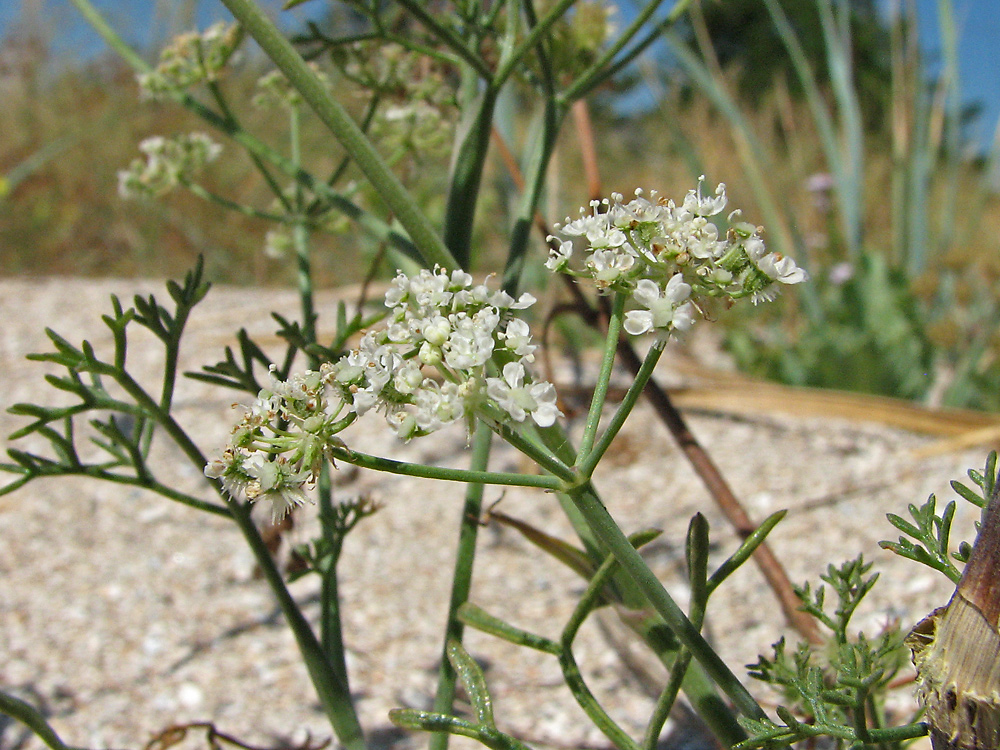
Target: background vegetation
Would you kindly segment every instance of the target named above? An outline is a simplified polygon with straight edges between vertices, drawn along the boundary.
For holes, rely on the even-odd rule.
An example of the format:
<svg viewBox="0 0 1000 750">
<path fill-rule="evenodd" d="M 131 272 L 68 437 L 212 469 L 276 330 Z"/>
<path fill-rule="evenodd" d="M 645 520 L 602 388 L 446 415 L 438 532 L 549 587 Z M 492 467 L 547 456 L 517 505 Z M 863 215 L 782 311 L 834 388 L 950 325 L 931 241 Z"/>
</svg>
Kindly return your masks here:
<svg viewBox="0 0 1000 750">
<path fill-rule="evenodd" d="M 891 25 L 880 17 L 870 2 L 839 4 L 815 0 L 733 0 L 696 6 L 685 28 L 600 98 L 591 113 L 602 186 L 628 194 L 638 186 L 672 194 L 700 174 L 727 183 L 733 204 L 747 206 L 747 219 L 767 226 L 769 244 L 805 262 L 815 281 L 763 313 L 754 325 L 729 330 L 726 346 L 746 371 L 790 383 L 861 390 L 948 405 L 1000 410 L 1000 294 L 1000 200 L 989 184 L 990 159 L 971 151 L 963 136 L 975 111 L 962 108 L 955 77 L 957 44 L 946 3 L 942 4 L 943 67 L 934 80 L 915 40 L 913 10 L 897 12 Z M 139 102 L 133 76 L 109 55 L 80 64 L 51 55 L 42 30 L 23 27 L 3 44 L 0 162 L 0 275 L 178 276 L 204 253 L 209 277 L 221 283 L 287 285 L 294 275 L 293 263 L 263 253 L 266 224 L 179 192 L 156 204 L 119 199 L 116 173 L 136 156 L 136 143 L 151 134 L 184 132 L 200 125 L 176 105 Z M 547 201 L 550 225 L 590 199 L 579 153 L 587 138 L 567 137 L 559 146 Z M 368 269 L 355 261 L 360 241 L 346 223 L 317 238 L 314 273 L 320 287 L 358 282 Z M 501 249 L 511 176 L 497 147 L 482 213 L 499 217 L 476 226 L 478 247 Z M 259 205 L 267 193 L 249 162 L 226 158 L 206 173 L 207 187 L 240 202 Z M 434 213 L 448 153 L 403 159 L 398 170 Z M 281 142 L 285 120 L 248 104 L 239 117 L 266 141 Z M 224 85 L 247 103 L 263 67 L 251 52 Z M 526 126 L 523 102 L 507 101 L 497 133 L 515 141 Z M 333 168 L 341 155 L 309 148 L 310 126 L 319 143 L 320 127 L 306 120 L 305 154 Z M 341 79 L 337 89 L 362 120 L 364 101 Z M 650 106 L 636 104 L 640 90 L 653 93 Z M 476 256 L 486 271 L 493 253 Z"/>
</svg>

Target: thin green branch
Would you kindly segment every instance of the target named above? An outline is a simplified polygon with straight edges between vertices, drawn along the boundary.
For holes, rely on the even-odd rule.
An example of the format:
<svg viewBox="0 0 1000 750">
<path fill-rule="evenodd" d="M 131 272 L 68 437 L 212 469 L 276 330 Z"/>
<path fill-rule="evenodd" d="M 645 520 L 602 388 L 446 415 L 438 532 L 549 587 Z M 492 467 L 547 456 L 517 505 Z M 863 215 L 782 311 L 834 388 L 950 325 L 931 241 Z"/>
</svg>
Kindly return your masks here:
<svg viewBox="0 0 1000 750">
<path fill-rule="evenodd" d="M 567 103 L 580 100 L 607 81 L 611 79 L 629 65 L 654 43 L 660 38 L 663 32 L 675 24 L 686 10 L 693 0 L 679 0 L 668 16 L 649 29 L 643 38 L 639 40 L 622 56 L 589 79 L 585 88 L 576 92 L 575 96 L 571 99 L 566 99 Z M 696 175 L 705 170 L 693 170 Z"/>
<path fill-rule="evenodd" d="M 624 293 L 619 292 L 614 295 L 608 323 L 601 366 L 594 388 L 592 399 L 577 453 L 584 458 L 584 463 L 588 463 L 589 455 L 593 447 L 599 427 L 601 415 L 606 402 L 607 393 L 616 357 L 626 296 Z"/>
<path fill-rule="evenodd" d="M 467 63 L 472 67 L 483 80 L 490 81 L 493 74 L 484 60 L 468 48 L 465 41 L 455 31 L 440 23 L 427 9 L 424 5 L 416 0 L 394 0 L 402 7 L 421 22 L 429 31 L 449 48 L 453 50 Z"/>
<path fill-rule="evenodd" d="M 358 452 L 348 448 L 332 447 L 331 452 L 335 458 L 360 467 L 395 474 L 448 481 L 465 482 L 510 486 L 532 487 L 554 491 L 563 488 L 563 482 L 556 477 L 497 472 L 458 469 L 409 463 Z"/>
<path fill-rule="evenodd" d="M 286 212 L 290 212 L 292 207 L 289 200 L 259 155 L 249 150 L 248 154 L 255 167 L 275 197 Z M 227 124 L 235 131 L 245 131 L 235 114 L 229 106 L 217 82 L 211 79 L 206 85 Z"/>
<path fill-rule="evenodd" d="M 283 155 L 245 130 L 239 130 L 221 116 L 187 93 L 177 91 L 173 96 L 175 101 L 200 117 L 208 124 L 227 135 L 249 151 L 270 162 L 318 196 L 324 198 L 330 206 L 355 222 L 369 237 L 378 242 L 385 242 L 412 257 L 418 257 L 420 252 L 411 239 L 363 209 L 309 173 L 299 168 Z M 138 72 L 149 72 L 150 66 L 122 40 L 120 36 L 108 25 L 88 0 L 71 0 L 81 13 L 99 32 L 108 44 L 117 52 Z"/>
<path fill-rule="evenodd" d="M 464 632 L 463 624 L 458 615 L 459 609 L 468 601 L 472 579 L 484 489 L 483 484 L 468 484 L 459 525 L 459 539 L 452 580 L 443 650 L 446 656 L 448 643 L 452 641 L 461 643 Z M 448 713 L 452 711 L 456 687 L 456 672 L 449 659 L 442 658 L 435 697 L 432 710 L 439 713 Z M 474 471 L 485 470 L 488 462 L 493 433 L 480 422 L 473 437 L 470 465 Z M 429 744 L 430 750 L 445 750 L 448 744 L 448 736 L 445 732 L 432 735 Z"/>
<path fill-rule="evenodd" d="M 190 182 L 182 182 L 183 186 L 196 196 L 207 201 L 239 214 L 253 218 L 284 224 L 293 224 L 295 219 L 287 215 L 271 213 L 259 210 L 250 206 L 233 201 L 208 190 L 196 183 Z"/>
<path fill-rule="evenodd" d="M 590 477 L 597 465 L 608 449 L 637 402 L 645 386 L 652 374 L 665 345 L 665 341 L 657 341 L 650 348 L 634 380 L 615 413 L 610 420 L 606 429 L 590 453 L 584 456 L 581 451 L 581 459 L 579 463 L 579 470 L 583 476 Z"/>
<path fill-rule="evenodd" d="M 507 80 L 524 58 L 535 46 L 540 44 L 542 39 L 577 0 L 561 0 L 551 7 L 543 18 L 536 24 L 532 26 L 523 40 L 502 59 L 494 76 L 493 83 L 494 88 L 498 90 Z"/>
<path fill-rule="evenodd" d="M 662 4 L 663 0 L 651 0 L 636 16 L 633 20 L 623 31 L 616 41 L 607 48 L 575 82 L 562 92 L 560 100 L 567 104 L 586 95 L 593 87 L 614 58 L 644 26 Z M 679 0 L 666 18 L 670 24 L 675 22 L 686 10 L 692 0 Z"/>
<path fill-rule="evenodd" d="M 24 701 L 0 690 L 0 712 L 21 722 L 27 727 L 52 750 L 75 750 L 73 747 L 65 744 L 39 711 Z"/>
</svg>

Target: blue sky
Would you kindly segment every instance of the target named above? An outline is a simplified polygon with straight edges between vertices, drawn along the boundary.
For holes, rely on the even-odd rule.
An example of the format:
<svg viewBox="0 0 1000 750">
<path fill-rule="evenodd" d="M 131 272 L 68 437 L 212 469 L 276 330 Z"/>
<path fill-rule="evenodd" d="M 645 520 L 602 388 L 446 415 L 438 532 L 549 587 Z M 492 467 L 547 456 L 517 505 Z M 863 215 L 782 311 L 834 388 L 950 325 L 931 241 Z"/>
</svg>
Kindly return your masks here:
<svg viewBox="0 0 1000 750">
<path fill-rule="evenodd" d="M 970 134 L 985 146 L 990 142 L 1000 117 L 1000 0 L 952 0 L 959 32 L 961 91 L 965 102 L 979 101 L 986 107 L 976 132 Z M 44 18 L 44 25 L 51 31 L 56 49 L 72 54 L 84 55 L 92 53 L 100 43 L 78 18 L 76 12 L 67 0 L 1 0 L 0 5 L 0 33 L 5 32 L 19 17 L 23 8 L 35 8 Z M 130 41 L 144 43 L 158 29 L 162 31 L 169 20 L 155 17 L 154 9 L 157 5 L 179 7 L 187 4 L 176 0 L 171 3 L 157 3 L 152 0 L 94 0 L 96 6 L 111 19 Z M 939 50 L 937 12 L 938 0 L 916 0 L 920 21 L 923 47 L 932 55 Z M 220 2 L 200 0 L 198 23 L 205 24 L 226 14 Z M 299 17 L 313 9 L 319 10 L 327 0 L 313 0 L 300 10 Z M 280 6 L 279 0 L 267 0 L 266 4 L 276 8 Z"/>
<path fill-rule="evenodd" d="M 982 102 L 986 109 L 978 136 L 980 143 L 988 144 L 992 138 L 1000 115 L 1000 0 L 953 0 L 959 39 L 960 84 L 964 100 Z M 921 37 L 926 50 L 932 53 L 939 48 L 937 28 L 937 0 L 916 0 L 920 17 Z"/>
</svg>

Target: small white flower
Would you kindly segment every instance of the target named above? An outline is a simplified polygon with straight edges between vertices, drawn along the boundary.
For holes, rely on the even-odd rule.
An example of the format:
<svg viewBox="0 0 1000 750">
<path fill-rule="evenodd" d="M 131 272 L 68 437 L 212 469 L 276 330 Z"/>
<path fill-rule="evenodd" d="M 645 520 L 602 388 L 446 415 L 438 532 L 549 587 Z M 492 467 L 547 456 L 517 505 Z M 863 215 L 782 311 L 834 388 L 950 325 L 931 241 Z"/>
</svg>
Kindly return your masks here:
<svg viewBox="0 0 1000 750">
<path fill-rule="evenodd" d="M 465 412 L 465 402 L 456 384 L 448 382 L 441 385 L 427 379 L 415 395 L 415 408 L 414 417 L 419 428 L 427 433 L 435 431 L 462 418 Z"/>
<path fill-rule="evenodd" d="M 441 346 L 447 341 L 451 330 L 451 326 L 448 320 L 440 315 L 436 316 L 422 323 L 420 328 L 426 341 L 436 346 Z"/>
<path fill-rule="evenodd" d="M 719 183 L 716 189 L 714 197 L 702 196 L 701 191 L 702 183 L 705 179 L 705 175 L 700 175 L 697 189 L 688 192 L 683 205 L 684 209 L 697 216 L 707 217 L 721 213 L 727 204 L 726 187 L 724 183 Z"/>
<path fill-rule="evenodd" d="M 525 321 L 515 318 L 508 322 L 504 331 L 498 337 L 505 342 L 505 346 L 523 360 L 529 362 L 534 360 L 534 352 L 538 347 L 532 343 L 530 329 Z"/>
<path fill-rule="evenodd" d="M 794 260 L 779 253 L 771 253 L 764 256 L 757 261 L 757 268 L 770 278 L 785 284 L 795 284 L 807 281 L 809 277 L 806 271 L 795 264 Z"/>
<path fill-rule="evenodd" d="M 492 355 L 495 343 L 493 333 L 499 322 L 499 315 L 495 309 L 487 307 L 478 312 L 471 318 L 464 314 L 455 317 L 453 324 L 454 329 L 445 347 L 444 362 L 456 370 L 467 370 L 484 365 Z"/>
<path fill-rule="evenodd" d="M 304 472 L 297 471 L 282 457 L 272 460 L 267 460 L 262 453 L 255 453 L 244 459 L 242 467 L 243 471 L 250 479 L 244 491 L 248 500 L 252 502 L 268 501 L 271 506 L 273 522 L 277 522 L 287 514 L 292 508 L 308 503 L 309 499 L 303 489 L 307 476 Z"/>
<path fill-rule="evenodd" d="M 633 298 L 647 309 L 631 311 L 626 314 L 623 326 L 629 334 L 638 335 L 655 330 L 665 332 L 690 328 L 694 321 L 692 305 L 686 301 L 690 295 L 691 286 L 684 281 L 681 274 L 675 274 L 662 291 L 656 283 L 648 279 L 643 279 L 637 282 Z"/>
<path fill-rule="evenodd" d="M 556 272 L 563 270 L 567 265 L 573 253 L 573 245 L 572 241 L 562 241 L 550 236 L 546 240 L 550 242 L 554 240 L 559 244 L 550 249 L 549 255 L 544 265 L 551 271 Z"/>
<path fill-rule="evenodd" d="M 625 252 L 610 250 L 595 250 L 587 261 L 587 265 L 593 272 L 594 281 L 598 288 L 606 288 L 620 279 L 632 269 L 635 263 L 635 257 Z"/>
<path fill-rule="evenodd" d="M 424 377 L 418 364 L 412 360 L 408 360 L 395 374 L 393 381 L 394 388 L 401 394 L 411 394 L 422 384 Z"/>
<path fill-rule="evenodd" d="M 517 422 L 523 422 L 529 413 L 535 423 L 542 427 L 551 426 L 561 414 L 556 404 L 556 393 L 553 385 L 545 381 L 524 385 L 525 370 L 521 362 L 510 362 L 503 367 L 502 378 L 487 378 L 487 396 L 494 400 L 501 409 L 506 412 Z"/>
</svg>

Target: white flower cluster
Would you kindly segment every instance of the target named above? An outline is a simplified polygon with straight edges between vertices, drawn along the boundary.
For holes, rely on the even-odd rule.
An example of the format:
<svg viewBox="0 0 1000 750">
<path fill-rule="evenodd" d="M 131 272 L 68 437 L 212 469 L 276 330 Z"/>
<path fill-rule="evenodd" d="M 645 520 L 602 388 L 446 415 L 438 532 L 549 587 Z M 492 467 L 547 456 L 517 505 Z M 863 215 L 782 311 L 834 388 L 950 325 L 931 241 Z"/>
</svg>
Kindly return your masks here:
<svg viewBox="0 0 1000 750">
<path fill-rule="evenodd" d="M 219 22 L 200 32 L 187 32 L 176 37 L 161 52 L 160 59 L 155 70 L 137 75 L 137 80 L 144 96 L 153 100 L 166 97 L 200 83 L 216 81 L 244 35 L 240 27 Z"/>
<path fill-rule="evenodd" d="M 633 335 L 654 332 L 661 336 L 688 329 L 693 323 L 698 297 L 751 298 L 754 303 L 774 299 L 778 290 L 776 283 L 793 284 L 805 281 L 809 276 L 789 258 L 766 250 L 760 228 L 738 220 L 739 210 L 727 215 L 728 231 L 722 237 L 713 217 L 720 215 L 728 204 L 724 184 L 719 184 L 713 195 L 701 194 L 701 177 L 698 188 L 689 192 L 680 206 L 651 192 L 648 199 L 637 189 L 635 198 L 624 204 L 622 195 L 613 193 L 611 201 L 592 201 L 590 215 L 582 208 L 580 218 L 555 227 L 568 239 L 548 238 L 557 243 L 545 264 L 551 270 L 592 279 L 599 290 L 628 293 L 639 308 L 626 313 L 624 328 Z M 577 253 L 574 242 L 583 245 L 581 262 L 571 267 L 571 261 Z"/>
<path fill-rule="evenodd" d="M 510 314 L 535 303 L 527 293 L 517 300 L 484 284 L 475 286 L 469 273 L 423 270 L 413 278 L 398 274 L 384 301 L 391 310 L 386 327 L 365 333 L 358 347 L 337 361 L 281 382 L 273 373 L 270 388 L 262 391 L 235 430 L 226 451 L 204 469 L 207 476 L 220 479 L 230 496 L 244 494 L 250 501 L 270 500 L 275 519 L 308 499 L 304 488 L 316 479 L 324 460 L 332 460 L 331 447 L 344 445 L 336 435 L 367 411 L 380 411 L 402 440 L 425 435 L 460 420 L 470 420 L 477 409 L 504 413 L 517 423 L 530 418 L 539 426 L 551 426 L 559 414 L 553 384 L 528 379 L 525 365 L 533 361 L 535 348 L 526 323 Z M 495 373 L 495 363 L 503 363 L 499 378 Z"/>
<path fill-rule="evenodd" d="M 251 501 L 269 501 L 275 522 L 292 508 L 308 501 L 305 486 L 315 481 L 325 460 L 331 460 L 330 447 L 342 444 L 335 435 L 354 420 L 336 392 L 331 390 L 319 373 L 310 371 L 283 382 L 275 376 L 272 367 L 270 388 L 260 392 L 256 401 L 233 431 L 230 443 L 221 456 L 211 461 L 205 468 L 206 477 L 221 479 L 225 491 L 233 497 L 243 494 Z"/>
<path fill-rule="evenodd" d="M 134 159 L 128 169 L 119 172 L 119 193 L 123 198 L 158 197 L 168 192 L 179 184 L 190 181 L 197 172 L 217 157 L 221 151 L 221 146 L 204 133 L 190 133 L 168 138 L 157 136 L 146 139 L 138 145 L 145 158 Z"/>
<path fill-rule="evenodd" d="M 453 77 L 450 68 L 436 63 L 427 56 L 393 43 L 363 41 L 337 49 L 332 58 L 346 78 L 377 93 L 385 105 L 373 120 L 371 134 L 387 152 L 405 151 L 421 158 L 427 158 L 449 149 L 457 116 Z"/>
<path fill-rule="evenodd" d="M 533 361 L 535 348 L 526 322 L 511 316 L 511 311 L 525 309 L 535 302 L 529 293 L 516 300 L 501 290 L 492 290 L 485 284 L 473 285 L 472 277 L 464 271 L 424 270 L 414 277 L 398 274 L 384 302 L 392 311 L 385 329 L 366 333 L 359 348 L 332 366 L 332 377 L 355 412 L 360 415 L 374 408 L 384 412 L 388 422 L 402 439 L 428 434 L 470 415 L 487 398 L 519 423 L 529 416 L 540 426 L 550 426 L 559 414 L 553 385 L 544 382 L 526 383 L 525 364 Z M 495 353 L 503 366 L 502 377 L 493 377 L 489 366 Z M 432 370 L 439 375 L 439 380 L 429 376 Z"/>
</svg>

